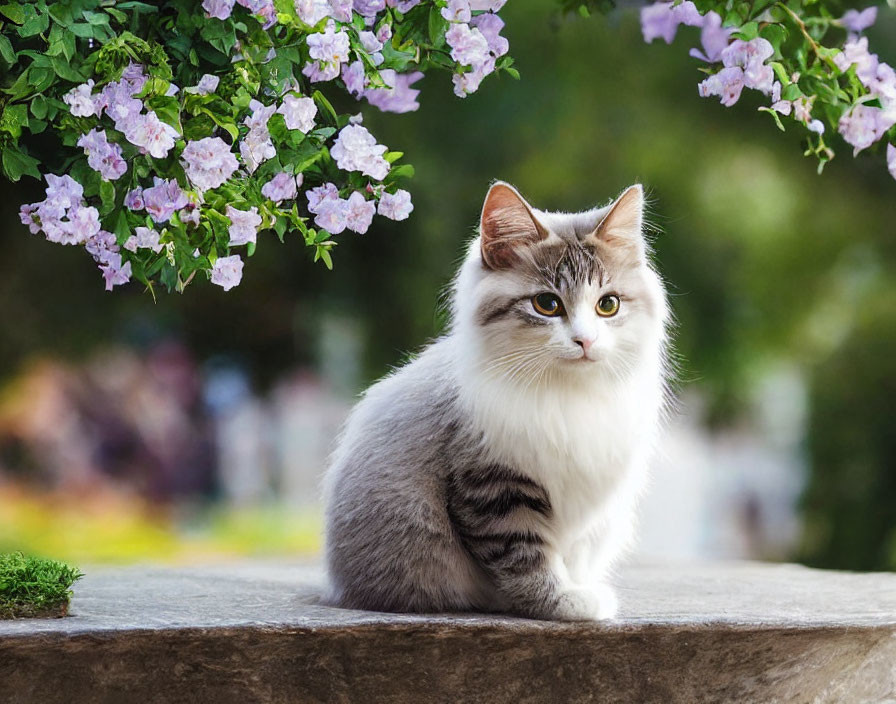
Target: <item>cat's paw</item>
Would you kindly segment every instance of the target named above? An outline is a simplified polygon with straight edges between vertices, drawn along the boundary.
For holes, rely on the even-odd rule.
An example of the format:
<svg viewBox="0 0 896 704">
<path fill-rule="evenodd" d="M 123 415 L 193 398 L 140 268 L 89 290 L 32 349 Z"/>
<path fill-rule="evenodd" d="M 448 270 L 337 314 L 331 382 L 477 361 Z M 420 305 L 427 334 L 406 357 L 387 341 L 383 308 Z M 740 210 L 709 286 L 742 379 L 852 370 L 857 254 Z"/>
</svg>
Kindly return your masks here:
<svg viewBox="0 0 896 704">
<path fill-rule="evenodd" d="M 618 613 L 618 601 L 612 588 L 604 584 L 600 584 L 587 588 L 572 588 L 561 594 L 559 603 L 555 613 L 557 619 L 566 621 L 587 620 L 604 620 L 613 618 Z"/>
</svg>

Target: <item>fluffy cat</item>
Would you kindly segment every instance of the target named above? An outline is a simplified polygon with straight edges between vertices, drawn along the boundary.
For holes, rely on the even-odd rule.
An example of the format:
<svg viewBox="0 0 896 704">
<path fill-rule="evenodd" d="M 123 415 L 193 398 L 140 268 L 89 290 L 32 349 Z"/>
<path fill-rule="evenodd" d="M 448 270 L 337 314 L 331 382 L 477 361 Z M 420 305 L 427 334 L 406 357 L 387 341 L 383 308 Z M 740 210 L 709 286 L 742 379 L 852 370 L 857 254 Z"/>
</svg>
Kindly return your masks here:
<svg viewBox="0 0 896 704">
<path fill-rule="evenodd" d="M 661 280 L 650 265 L 642 232 L 643 192 L 639 185 L 632 186 L 610 205 L 574 215 L 533 209 L 512 186 L 498 182 L 490 188 L 481 213 L 480 234 L 472 243 L 454 283 L 450 331 L 421 352 L 417 358 L 371 387 L 351 413 L 325 480 L 327 556 L 332 603 L 349 608 L 403 612 L 486 611 L 562 620 L 613 618 L 617 600 L 606 580 L 609 568 L 632 539 L 635 505 L 646 478 L 646 464 L 664 405 L 667 304 Z"/>
</svg>

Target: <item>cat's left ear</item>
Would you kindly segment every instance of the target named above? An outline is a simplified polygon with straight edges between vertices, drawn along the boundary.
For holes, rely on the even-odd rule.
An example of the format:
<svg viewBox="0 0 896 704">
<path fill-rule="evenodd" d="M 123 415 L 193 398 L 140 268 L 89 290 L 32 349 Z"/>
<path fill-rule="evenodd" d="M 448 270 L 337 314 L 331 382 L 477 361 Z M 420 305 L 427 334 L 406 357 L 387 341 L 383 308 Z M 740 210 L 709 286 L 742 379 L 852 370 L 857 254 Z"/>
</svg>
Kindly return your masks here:
<svg viewBox="0 0 896 704">
<path fill-rule="evenodd" d="M 586 239 L 626 252 L 631 256 L 635 256 L 640 260 L 646 258 L 646 248 L 642 230 L 643 224 L 644 196 L 641 184 L 635 184 L 627 189 L 610 207 L 608 211 L 596 228 Z"/>
</svg>

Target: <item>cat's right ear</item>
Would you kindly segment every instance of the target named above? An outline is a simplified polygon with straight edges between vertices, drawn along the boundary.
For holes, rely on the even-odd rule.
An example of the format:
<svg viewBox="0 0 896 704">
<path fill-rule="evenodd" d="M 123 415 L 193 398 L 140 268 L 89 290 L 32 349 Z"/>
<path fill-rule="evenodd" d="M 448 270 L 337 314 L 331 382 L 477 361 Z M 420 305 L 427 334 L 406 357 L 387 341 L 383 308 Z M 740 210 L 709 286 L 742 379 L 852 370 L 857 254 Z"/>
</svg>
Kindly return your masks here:
<svg viewBox="0 0 896 704">
<path fill-rule="evenodd" d="M 484 264 L 491 269 L 502 269 L 512 267 L 518 258 L 515 251 L 518 247 L 530 245 L 547 237 L 548 233 L 535 217 L 530 207 L 518 192 L 511 185 L 497 181 L 490 189 L 484 203 L 480 223 L 481 245 L 481 254 Z"/>
</svg>

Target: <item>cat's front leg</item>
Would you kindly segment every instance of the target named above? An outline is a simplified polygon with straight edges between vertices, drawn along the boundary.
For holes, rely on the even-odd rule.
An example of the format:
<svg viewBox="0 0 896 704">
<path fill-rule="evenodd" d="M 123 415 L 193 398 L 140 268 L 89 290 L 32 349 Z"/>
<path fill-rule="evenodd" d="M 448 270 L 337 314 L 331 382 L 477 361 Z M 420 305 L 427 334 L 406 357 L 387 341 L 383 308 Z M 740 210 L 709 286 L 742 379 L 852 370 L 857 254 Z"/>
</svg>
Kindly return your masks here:
<svg viewBox="0 0 896 704">
<path fill-rule="evenodd" d="M 449 515 L 465 548 L 490 577 L 497 592 L 495 601 L 512 613 L 541 619 L 590 620 L 611 618 L 616 612 L 616 599 L 609 587 L 602 585 L 586 588 L 572 584 L 560 555 L 554 550 L 546 536 L 552 512 L 547 492 L 536 481 L 505 467 L 491 466 L 452 475 L 447 486 L 447 504 Z"/>
</svg>

